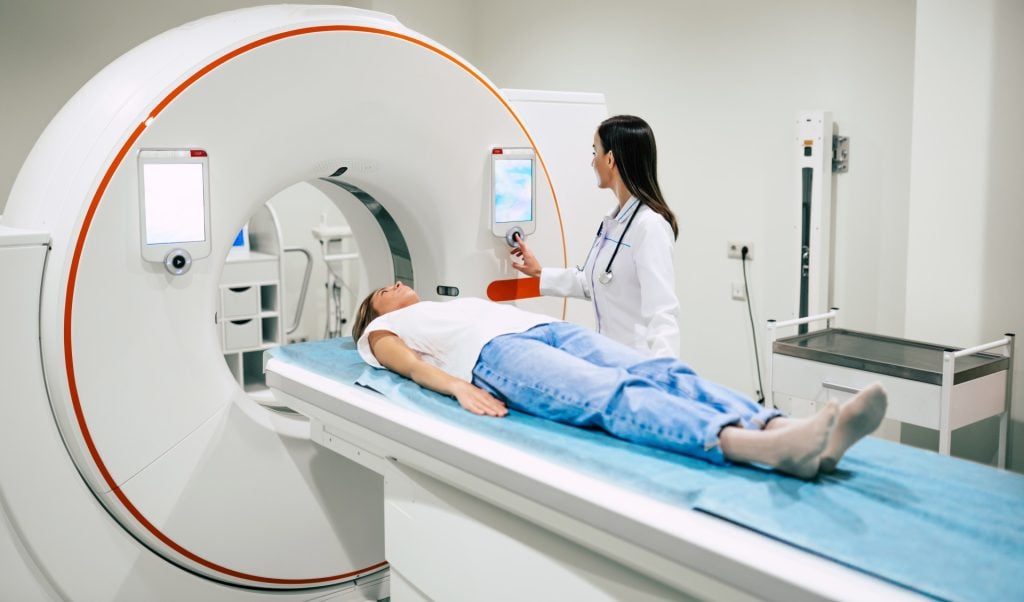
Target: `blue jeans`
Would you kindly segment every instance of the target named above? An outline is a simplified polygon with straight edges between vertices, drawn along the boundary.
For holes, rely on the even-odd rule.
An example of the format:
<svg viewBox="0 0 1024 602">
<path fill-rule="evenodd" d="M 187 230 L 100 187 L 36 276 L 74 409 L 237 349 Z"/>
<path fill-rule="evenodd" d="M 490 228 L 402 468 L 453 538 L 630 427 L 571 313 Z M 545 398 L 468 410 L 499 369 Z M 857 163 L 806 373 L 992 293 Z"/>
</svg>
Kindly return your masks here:
<svg viewBox="0 0 1024 602">
<path fill-rule="evenodd" d="M 506 403 L 509 408 L 544 418 L 577 426 L 600 428 L 620 438 L 640 444 L 684 454 L 716 463 L 725 463 L 719 444 L 719 431 L 730 425 L 759 430 L 780 412 L 763 408 L 744 395 L 699 377 L 687 364 L 672 358 L 648 358 L 628 347 L 582 327 L 564 322 L 554 322 L 537 326 L 525 332 L 496 337 L 483 348 L 473 371 L 473 383 Z"/>
</svg>

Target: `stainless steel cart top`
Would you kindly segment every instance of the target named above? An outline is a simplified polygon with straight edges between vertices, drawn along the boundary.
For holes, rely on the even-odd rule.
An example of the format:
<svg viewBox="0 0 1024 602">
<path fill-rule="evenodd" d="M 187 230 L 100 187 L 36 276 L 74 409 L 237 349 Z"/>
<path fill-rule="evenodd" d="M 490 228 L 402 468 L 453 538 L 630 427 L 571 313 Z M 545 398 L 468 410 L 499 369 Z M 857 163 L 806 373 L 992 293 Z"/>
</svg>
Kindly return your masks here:
<svg viewBox="0 0 1024 602">
<path fill-rule="evenodd" d="M 956 348 L 842 329 L 829 328 L 808 333 L 780 339 L 774 342 L 773 351 L 779 354 L 938 385 L 942 385 L 943 355 L 944 351 L 958 351 Z M 1009 360 L 1006 356 L 984 353 L 957 358 L 955 365 L 954 384 L 973 380 L 1008 368 Z"/>
</svg>

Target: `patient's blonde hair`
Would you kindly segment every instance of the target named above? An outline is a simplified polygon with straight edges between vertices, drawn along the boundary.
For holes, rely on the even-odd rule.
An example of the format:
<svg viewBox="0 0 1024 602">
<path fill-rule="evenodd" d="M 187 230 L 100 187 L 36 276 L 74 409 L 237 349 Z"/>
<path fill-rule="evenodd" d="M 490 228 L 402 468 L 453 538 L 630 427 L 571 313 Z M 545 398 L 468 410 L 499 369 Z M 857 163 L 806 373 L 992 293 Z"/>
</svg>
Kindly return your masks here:
<svg viewBox="0 0 1024 602">
<path fill-rule="evenodd" d="M 352 336 L 354 340 L 358 341 L 369 324 L 380 315 L 372 306 L 372 300 L 374 296 L 380 289 L 375 289 L 363 300 L 358 309 L 355 317 L 352 329 Z"/>
</svg>

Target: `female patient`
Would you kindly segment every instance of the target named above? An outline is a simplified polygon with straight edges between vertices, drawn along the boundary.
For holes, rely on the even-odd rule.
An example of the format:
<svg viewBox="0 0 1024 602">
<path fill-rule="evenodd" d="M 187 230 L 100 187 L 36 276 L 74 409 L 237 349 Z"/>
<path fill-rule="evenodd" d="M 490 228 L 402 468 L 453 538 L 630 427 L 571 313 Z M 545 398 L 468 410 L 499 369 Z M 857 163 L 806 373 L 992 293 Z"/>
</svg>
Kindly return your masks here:
<svg viewBox="0 0 1024 602">
<path fill-rule="evenodd" d="M 506 416 L 508 407 L 537 416 L 577 426 L 600 428 L 622 439 L 719 463 L 727 461 L 764 464 L 785 473 L 809 480 L 820 472 L 831 472 L 849 447 L 876 428 L 885 414 L 886 396 L 880 385 L 872 385 L 840 407 L 833 401 L 811 419 L 782 418 L 777 410 L 764 409 L 741 394 L 697 376 L 689 366 L 675 358 L 651 358 L 582 327 L 510 306 L 472 298 L 425 303 L 412 288 L 398 283 L 372 292 L 360 306 L 353 329 L 361 357 L 372 366 L 385 367 L 433 391 L 454 397 L 464 409 L 479 415 Z"/>
</svg>

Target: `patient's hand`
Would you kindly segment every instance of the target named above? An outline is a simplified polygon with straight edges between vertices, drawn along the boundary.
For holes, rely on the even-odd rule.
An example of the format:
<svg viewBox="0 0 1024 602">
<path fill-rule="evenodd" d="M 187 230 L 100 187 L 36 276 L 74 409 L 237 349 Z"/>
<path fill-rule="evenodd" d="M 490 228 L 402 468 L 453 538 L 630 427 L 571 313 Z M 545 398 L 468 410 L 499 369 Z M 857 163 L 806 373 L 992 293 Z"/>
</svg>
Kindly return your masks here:
<svg viewBox="0 0 1024 602">
<path fill-rule="evenodd" d="M 475 414 L 480 415 L 500 417 L 507 415 L 508 411 L 504 403 L 495 398 L 485 391 L 468 382 L 463 381 L 454 388 L 453 394 L 463 408 Z"/>
</svg>

